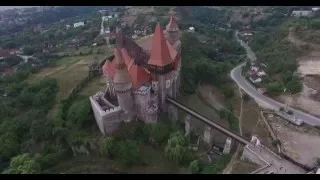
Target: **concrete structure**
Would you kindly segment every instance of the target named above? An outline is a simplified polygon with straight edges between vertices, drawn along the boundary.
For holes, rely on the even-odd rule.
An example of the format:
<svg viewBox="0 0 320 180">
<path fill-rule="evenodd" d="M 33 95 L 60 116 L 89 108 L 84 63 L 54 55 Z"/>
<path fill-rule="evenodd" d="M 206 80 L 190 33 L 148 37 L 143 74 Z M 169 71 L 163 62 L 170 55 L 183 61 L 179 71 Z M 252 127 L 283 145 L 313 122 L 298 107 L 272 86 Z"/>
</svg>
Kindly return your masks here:
<svg viewBox="0 0 320 180">
<path fill-rule="evenodd" d="M 230 153 L 232 140 L 229 136 L 226 140 L 226 142 L 223 150 L 223 154 L 229 154 Z"/>
<path fill-rule="evenodd" d="M 84 22 L 77 22 L 79 23 L 74 23 L 74 28 L 75 28 L 79 27 L 84 26 Z"/>
<path fill-rule="evenodd" d="M 177 120 L 178 112 L 176 108 L 167 104 L 166 99 L 167 95 L 175 99 L 179 95 L 181 58 L 180 54 L 181 48 L 181 43 L 179 39 L 180 34 L 175 17 L 172 16 L 169 23 L 166 28 L 167 32 L 166 36 L 158 23 L 156 26 L 150 53 L 140 47 L 132 40 L 126 37 L 122 34 L 121 30 L 116 33 L 116 44 L 114 48 L 114 58 L 111 62 L 107 60 L 103 67 L 103 71 L 106 78 L 107 85 L 104 92 L 100 92 L 90 98 L 91 103 L 95 118 L 102 134 L 106 136 L 111 134 L 117 130 L 121 122 L 129 122 L 138 119 L 146 123 L 157 123 L 157 117 L 159 112 L 167 113 L 172 120 Z"/>
<path fill-rule="evenodd" d="M 189 27 L 188 32 L 192 32 L 191 33 L 195 32 L 195 28 L 193 27 Z"/>
<path fill-rule="evenodd" d="M 303 10 L 301 11 L 294 11 L 292 12 L 292 16 L 297 17 L 308 17 L 312 16 L 313 12 L 310 10 Z"/>
<path fill-rule="evenodd" d="M 212 127 L 208 126 L 205 127 L 204 135 L 203 139 L 205 143 L 208 143 L 206 144 L 211 145 L 212 139 L 211 133 L 212 129 Z"/>
</svg>

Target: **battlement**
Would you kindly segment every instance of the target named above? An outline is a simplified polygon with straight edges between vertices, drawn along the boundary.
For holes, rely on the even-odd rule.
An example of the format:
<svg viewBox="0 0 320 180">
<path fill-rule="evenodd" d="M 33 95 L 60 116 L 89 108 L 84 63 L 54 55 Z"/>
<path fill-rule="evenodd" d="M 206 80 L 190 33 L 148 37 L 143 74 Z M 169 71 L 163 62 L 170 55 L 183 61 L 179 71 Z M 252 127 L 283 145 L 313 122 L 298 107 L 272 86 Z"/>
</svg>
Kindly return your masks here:
<svg viewBox="0 0 320 180">
<path fill-rule="evenodd" d="M 143 85 L 136 90 L 132 92 L 134 93 L 132 94 L 145 95 L 149 92 L 150 92 L 151 88 L 151 87 L 148 83 L 147 85 Z"/>
<path fill-rule="evenodd" d="M 111 113 L 119 111 L 121 111 L 121 110 L 120 106 L 116 106 L 118 107 L 111 108 L 104 111 L 105 112 L 108 114 Z"/>
</svg>

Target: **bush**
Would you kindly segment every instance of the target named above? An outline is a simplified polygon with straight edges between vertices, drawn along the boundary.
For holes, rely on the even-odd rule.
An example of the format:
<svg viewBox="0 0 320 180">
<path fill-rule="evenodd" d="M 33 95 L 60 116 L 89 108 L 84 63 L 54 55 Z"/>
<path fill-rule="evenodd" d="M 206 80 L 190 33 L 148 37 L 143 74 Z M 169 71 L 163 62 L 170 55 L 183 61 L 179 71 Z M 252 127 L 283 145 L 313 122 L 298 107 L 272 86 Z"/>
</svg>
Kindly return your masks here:
<svg viewBox="0 0 320 180">
<path fill-rule="evenodd" d="M 173 161 L 178 164 L 183 165 L 188 164 L 192 158 L 193 158 L 191 153 L 188 149 L 188 144 L 186 139 L 182 133 L 181 132 L 177 132 L 177 133 L 172 134 L 166 145 L 165 150 L 165 154 L 168 159 Z"/>
<path fill-rule="evenodd" d="M 155 144 L 161 145 L 165 144 L 167 141 L 170 135 L 170 127 L 167 125 L 163 123 L 159 122 L 159 123 L 152 126 L 151 127 L 150 137 L 157 143 Z"/>
<path fill-rule="evenodd" d="M 200 169 L 198 160 L 195 160 L 190 163 L 189 168 L 192 174 L 195 174 L 199 173 Z"/>
</svg>

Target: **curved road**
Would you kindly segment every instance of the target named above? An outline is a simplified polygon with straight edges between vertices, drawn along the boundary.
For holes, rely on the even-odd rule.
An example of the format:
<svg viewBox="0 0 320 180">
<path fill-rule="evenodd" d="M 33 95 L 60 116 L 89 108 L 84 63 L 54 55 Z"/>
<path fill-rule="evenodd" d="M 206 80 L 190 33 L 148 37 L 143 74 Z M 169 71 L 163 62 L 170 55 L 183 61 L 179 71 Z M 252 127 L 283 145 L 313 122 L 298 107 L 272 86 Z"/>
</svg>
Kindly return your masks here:
<svg viewBox="0 0 320 180">
<path fill-rule="evenodd" d="M 268 109 L 277 110 L 281 107 L 284 107 L 285 105 L 263 95 L 258 92 L 256 88 L 251 85 L 241 74 L 242 70 L 242 66 L 246 65 L 243 63 L 236 67 L 231 71 L 231 78 L 236 82 L 238 86 L 242 89 L 249 95 L 261 106 Z M 287 108 L 293 111 L 295 116 L 300 119 L 306 123 L 314 126 L 315 125 L 320 125 L 320 119 L 316 117 L 298 110 L 289 107 Z M 237 37 L 238 32 L 236 32 L 236 37 L 238 41 L 246 50 L 248 58 L 252 61 L 256 61 L 256 57 L 254 53 L 248 45 L 241 40 Z"/>
</svg>

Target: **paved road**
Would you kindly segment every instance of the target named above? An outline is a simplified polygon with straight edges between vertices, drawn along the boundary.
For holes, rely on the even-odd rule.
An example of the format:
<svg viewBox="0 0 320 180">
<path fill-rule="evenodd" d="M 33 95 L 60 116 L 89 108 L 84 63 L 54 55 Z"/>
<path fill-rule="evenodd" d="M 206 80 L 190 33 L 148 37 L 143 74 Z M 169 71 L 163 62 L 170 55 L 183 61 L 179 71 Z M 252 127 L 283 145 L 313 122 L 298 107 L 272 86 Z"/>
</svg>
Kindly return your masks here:
<svg viewBox="0 0 320 180">
<path fill-rule="evenodd" d="M 244 90 L 247 94 L 254 98 L 257 103 L 261 106 L 268 109 L 277 110 L 281 107 L 284 107 L 285 105 L 265 96 L 261 94 L 257 91 L 255 87 L 254 87 L 241 75 L 242 69 L 241 67 L 245 65 L 245 63 L 244 63 L 234 68 L 231 72 L 231 76 L 233 80 L 237 83 L 240 88 Z M 308 124 L 313 125 L 320 125 L 320 118 L 318 118 L 309 114 L 303 112 L 289 107 L 290 110 L 293 111 L 295 116 L 303 121 Z M 252 61 L 256 61 L 256 57 L 254 53 L 248 45 L 242 41 L 236 36 L 239 43 L 246 49 L 248 58 Z"/>
</svg>

